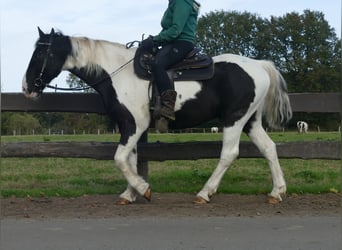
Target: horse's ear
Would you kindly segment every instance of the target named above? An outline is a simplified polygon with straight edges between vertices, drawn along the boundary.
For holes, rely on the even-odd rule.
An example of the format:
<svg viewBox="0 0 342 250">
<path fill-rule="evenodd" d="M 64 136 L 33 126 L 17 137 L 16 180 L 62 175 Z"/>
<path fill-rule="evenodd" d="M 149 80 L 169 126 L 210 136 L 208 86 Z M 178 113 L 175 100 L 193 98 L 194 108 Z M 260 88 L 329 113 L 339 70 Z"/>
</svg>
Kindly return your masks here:
<svg viewBox="0 0 342 250">
<path fill-rule="evenodd" d="M 54 28 L 52 28 L 50 34 L 53 35 L 55 34 L 55 32 Z"/>
<path fill-rule="evenodd" d="M 43 31 L 41 30 L 39 26 L 38 25 L 38 30 L 40 38 L 41 38 L 45 35 Z"/>
</svg>

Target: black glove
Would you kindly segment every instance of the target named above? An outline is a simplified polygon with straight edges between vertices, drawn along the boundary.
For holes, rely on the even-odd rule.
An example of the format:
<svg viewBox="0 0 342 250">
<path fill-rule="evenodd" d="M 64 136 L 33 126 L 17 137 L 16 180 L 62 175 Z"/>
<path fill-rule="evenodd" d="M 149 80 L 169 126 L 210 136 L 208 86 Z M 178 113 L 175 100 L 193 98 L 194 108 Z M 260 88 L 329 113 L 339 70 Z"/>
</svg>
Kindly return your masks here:
<svg viewBox="0 0 342 250">
<path fill-rule="evenodd" d="M 141 49 L 145 51 L 150 52 L 152 53 L 155 47 L 157 47 L 157 45 L 154 40 L 153 42 L 153 38 L 154 37 L 150 36 L 148 38 L 142 41 L 140 45 Z"/>
</svg>

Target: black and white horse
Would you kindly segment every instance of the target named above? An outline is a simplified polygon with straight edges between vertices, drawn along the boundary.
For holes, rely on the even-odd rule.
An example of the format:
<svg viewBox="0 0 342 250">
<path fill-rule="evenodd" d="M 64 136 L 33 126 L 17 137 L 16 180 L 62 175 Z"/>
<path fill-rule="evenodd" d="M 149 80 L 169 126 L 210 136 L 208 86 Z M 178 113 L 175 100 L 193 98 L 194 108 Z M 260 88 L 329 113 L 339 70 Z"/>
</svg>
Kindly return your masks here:
<svg viewBox="0 0 342 250">
<path fill-rule="evenodd" d="M 298 133 L 307 133 L 308 131 L 308 126 L 307 122 L 303 121 L 298 121 L 297 124 Z"/>
<path fill-rule="evenodd" d="M 193 127 L 207 121 L 218 118 L 222 121 L 223 129 L 223 142 L 221 154 L 217 167 L 202 189 L 197 195 L 196 203 L 205 203 L 210 201 L 210 197 L 215 193 L 224 174 L 232 162 L 239 155 L 239 144 L 241 132 L 245 132 L 265 157 L 268 161 L 273 181 L 273 188 L 269 196 L 271 201 L 281 201 L 281 195 L 286 192 L 286 185 L 282 170 L 279 164 L 275 143 L 268 136 L 262 126 L 262 118 L 264 114 L 270 126 L 278 128 L 288 122 L 292 116 L 292 112 L 284 79 L 271 62 L 255 60 L 232 54 L 223 54 L 213 58 L 215 65 L 215 74 L 211 79 L 200 81 L 175 81 L 175 88 L 178 94 L 176 102 L 176 120 L 169 123 L 170 129 L 176 129 Z M 62 70 L 66 70 L 78 76 L 97 91 L 101 96 L 109 116 L 117 122 L 121 135 L 119 145 L 114 157 L 115 163 L 129 183 L 127 189 L 121 194 L 119 204 L 127 204 L 135 201 L 138 195 L 144 196 L 147 200 L 151 200 L 151 189 L 149 184 L 137 174 L 137 143 L 142 134 L 148 129 L 151 121 L 151 115 L 149 107 L 149 82 L 141 79 L 135 75 L 132 61 L 136 49 L 128 49 L 124 46 L 119 44 L 101 40 L 95 40 L 84 37 L 71 37 L 56 32 L 52 29 L 50 34 L 46 34 L 39 29 L 39 37 L 23 81 L 23 91 L 27 98 L 36 98 L 42 94 L 43 90 Z"/>
</svg>

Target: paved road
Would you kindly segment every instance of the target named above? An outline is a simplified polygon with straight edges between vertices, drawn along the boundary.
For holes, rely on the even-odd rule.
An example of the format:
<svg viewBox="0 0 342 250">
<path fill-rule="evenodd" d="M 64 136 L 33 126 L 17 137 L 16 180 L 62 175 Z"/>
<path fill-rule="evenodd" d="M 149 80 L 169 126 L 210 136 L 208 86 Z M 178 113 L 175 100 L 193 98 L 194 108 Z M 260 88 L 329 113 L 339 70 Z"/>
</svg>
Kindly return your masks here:
<svg viewBox="0 0 342 250">
<path fill-rule="evenodd" d="M 224 218 L 220 217 L 206 218 L 162 218 L 158 217 L 138 218 L 127 218 L 93 219 L 55 219 L 41 220 L 23 219 L 19 220 L 5 219 L 1 221 L 1 245 L 3 250 L 76 250 L 80 249 L 85 250 L 140 249 L 182 249 L 186 250 L 199 249 L 208 249 L 213 250 L 217 249 L 252 250 L 275 250 L 279 249 L 294 250 L 334 250 L 341 249 L 341 219 L 337 217 L 256 217 L 252 218 L 246 217 L 236 217 Z"/>
</svg>

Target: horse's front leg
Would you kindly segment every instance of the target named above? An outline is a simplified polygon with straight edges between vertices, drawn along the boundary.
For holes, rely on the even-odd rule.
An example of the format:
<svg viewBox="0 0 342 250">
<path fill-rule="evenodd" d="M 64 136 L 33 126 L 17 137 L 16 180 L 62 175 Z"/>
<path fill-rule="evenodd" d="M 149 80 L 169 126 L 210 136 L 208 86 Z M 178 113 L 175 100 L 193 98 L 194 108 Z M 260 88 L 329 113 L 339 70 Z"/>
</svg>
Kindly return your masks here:
<svg viewBox="0 0 342 250">
<path fill-rule="evenodd" d="M 148 183 L 141 177 L 137 174 L 136 157 L 131 155 L 136 147 L 137 139 L 133 146 L 129 146 L 133 143 L 131 142 L 125 145 L 120 144 L 118 147 L 114 158 L 116 166 L 119 168 L 128 182 L 129 185 L 128 188 L 120 197 L 126 199 L 130 202 L 133 202 L 136 198 L 133 192 L 137 192 L 139 194 L 143 196 L 148 200 L 150 200 L 151 196 L 150 188 Z"/>
<path fill-rule="evenodd" d="M 137 197 L 138 194 L 133 187 L 129 184 L 128 185 L 126 189 L 120 196 L 120 198 L 118 202 L 116 203 L 119 205 L 126 205 L 131 203 L 135 201 Z M 131 169 L 134 173 L 138 174 L 137 169 L 137 155 L 136 146 L 129 155 L 128 158 L 128 163 Z"/>
</svg>

